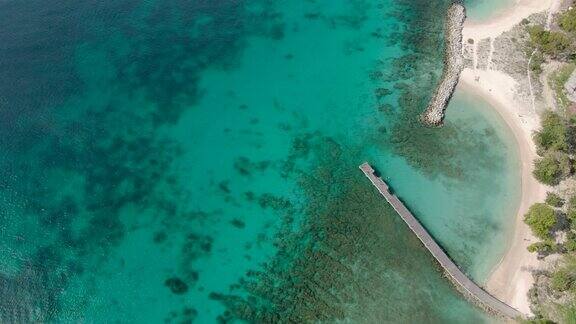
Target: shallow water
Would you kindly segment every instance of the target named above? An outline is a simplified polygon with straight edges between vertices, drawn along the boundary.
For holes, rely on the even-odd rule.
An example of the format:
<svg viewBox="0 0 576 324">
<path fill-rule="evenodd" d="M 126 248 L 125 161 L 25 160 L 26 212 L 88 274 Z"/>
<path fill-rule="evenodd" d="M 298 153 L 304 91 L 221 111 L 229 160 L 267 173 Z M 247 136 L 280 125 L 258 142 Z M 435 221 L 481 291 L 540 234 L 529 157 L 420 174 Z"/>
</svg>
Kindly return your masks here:
<svg viewBox="0 0 576 324">
<path fill-rule="evenodd" d="M 515 4 L 516 0 L 474 0 L 470 1 L 465 1 L 467 12 L 468 19 L 475 21 L 481 21 L 486 20 L 511 7 Z"/>
<path fill-rule="evenodd" d="M 0 272 L 3 285 L 0 318 L 4 321 L 174 322 L 265 321 L 286 318 L 301 321 L 347 319 L 356 322 L 475 322 L 489 320 L 481 311 L 465 301 L 442 276 L 431 257 L 356 167 L 366 160 L 374 164 L 463 269 L 481 283 L 504 251 L 505 236 L 517 201 L 518 176 L 514 142 L 502 121 L 480 99 L 457 93 L 450 109 L 444 129 L 424 129 L 416 118 L 425 106 L 441 70 L 442 19 L 448 1 L 395 0 L 367 1 L 309 2 L 232 1 L 204 2 L 119 1 L 114 3 L 56 4 L 48 8 L 40 1 L 0 4 L 0 18 L 10 23 L 0 36 L 4 73 L 1 80 L 0 145 L 5 153 L 0 159 L 1 239 Z"/>
</svg>

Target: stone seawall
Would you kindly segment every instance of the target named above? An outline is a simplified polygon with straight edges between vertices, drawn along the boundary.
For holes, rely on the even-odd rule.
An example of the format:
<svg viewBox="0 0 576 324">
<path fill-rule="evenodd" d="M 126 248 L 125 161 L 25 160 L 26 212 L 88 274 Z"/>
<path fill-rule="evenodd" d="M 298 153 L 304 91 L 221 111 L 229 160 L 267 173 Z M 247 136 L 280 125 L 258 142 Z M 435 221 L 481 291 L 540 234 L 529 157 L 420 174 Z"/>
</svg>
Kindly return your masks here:
<svg viewBox="0 0 576 324">
<path fill-rule="evenodd" d="M 466 10 L 462 3 L 453 3 L 447 11 L 445 38 L 444 68 L 442 76 L 434 95 L 425 111 L 421 117 L 422 122 L 429 126 L 441 126 L 445 115 L 445 110 L 453 94 L 464 66 L 464 62 L 462 54 L 462 33 L 464 22 L 466 18 Z"/>
</svg>

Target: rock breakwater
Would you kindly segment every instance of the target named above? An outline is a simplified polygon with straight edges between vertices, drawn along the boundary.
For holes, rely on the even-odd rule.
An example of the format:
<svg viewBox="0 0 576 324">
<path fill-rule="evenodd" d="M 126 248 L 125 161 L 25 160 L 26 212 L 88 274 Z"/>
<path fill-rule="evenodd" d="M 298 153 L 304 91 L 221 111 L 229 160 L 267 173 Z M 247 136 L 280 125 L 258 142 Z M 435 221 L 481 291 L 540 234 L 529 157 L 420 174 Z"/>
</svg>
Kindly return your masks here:
<svg viewBox="0 0 576 324">
<path fill-rule="evenodd" d="M 462 54 L 462 33 L 464 22 L 466 18 L 466 10 L 462 3 L 456 2 L 451 5 L 447 12 L 445 41 L 444 68 L 442 76 L 434 95 L 431 100 L 427 108 L 421 117 L 423 123 L 430 126 L 441 126 L 445 115 L 445 110 L 453 94 L 461 73 L 464 67 L 464 62 Z"/>
</svg>

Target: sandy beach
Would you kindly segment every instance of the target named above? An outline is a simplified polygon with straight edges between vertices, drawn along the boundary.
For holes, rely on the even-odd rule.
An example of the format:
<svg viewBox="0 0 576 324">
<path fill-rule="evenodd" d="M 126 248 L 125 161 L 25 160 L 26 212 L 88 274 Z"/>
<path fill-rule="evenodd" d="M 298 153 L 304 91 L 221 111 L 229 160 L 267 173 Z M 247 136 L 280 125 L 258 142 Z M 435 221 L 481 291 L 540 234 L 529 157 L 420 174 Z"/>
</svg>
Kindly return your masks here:
<svg viewBox="0 0 576 324">
<path fill-rule="evenodd" d="M 519 113 L 521 107 L 514 103 L 512 89 L 508 86 L 515 81 L 510 77 L 498 71 L 475 71 L 467 68 L 462 74 L 459 86 L 461 90 L 472 92 L 483 97 L 500 115 L 511 129 L 518 144 L 521 167 L 521 201 L 514 222 L 514 231 L 509 242 L 509 246 L 504 256 L 491 273 L 485 287 L 492 294 L 525 314 L 531 314 L 527 294 L 534 281 L 530 270 L 540 266 L 535 254 L 526 251 L 529 244 L 539 241 L 532 234 L 529 227 L 523 222 L 523 216 L 534 202 L 542 202 L 545 198 L 547 188 L 532 177 L 533 161 L 536 156 L 536 151 L 531 135 L 538 125 L 538 114 L 523 115 Z M 480 82 L 474 79 L 480 74 Z"/>
<path fill-rule="evenodd" d="M 543 201 L 548 188 L 535 180 L 532 175 L 533 161 L 537 156 L 532 134 L 539 126 L 539 116 L 535 108 L 518 101 L 517 83 L 512 77 L 498 70 L 493 69 L 491 64 L 487 69 L 481 70 L 474 68 L 466 68 L 461 75 L 459 89 L 472 92 L 483 97 L 502 117 L 513 133 L 517 141 L 521 160 L 521 200 L 515 220 L 514 230 L 510 237 L 508 249 L 504 256 L 492 272 L 486 284 L 486 289 L 492 294 L 525 314 L 531 314 L 527 294 L 533 283 L 533 278 L 530 270 L 540 267 L 541 265 L 535 254 L 527 251 L 527 246 L 539 240 L 533 237 L 529 228 L 523 221 L 523 216 L 532 204 Z M 494 38 L 513 27 L 532 14 L 545 11 L 554 12 L 559 8 L 561 0 L 518 0 L 515 6 L 500 13 L 493 18 L 481 23 L 467 22 L 463 31 L 463 43 L 472 38 L 476 44 L 480 39 Z"/>
<path fill-rule="evenodd" d="M 463 39 L 466 40 L 470 38 L 475 39 L 481 39 L 495 37 L 510 29 L 532 14 L 540 12 L 546 11 L 557 3 L 562 2 L 557 0 L 516 0 L 515 5 L 500 12 L 494 17 L 482 22 L 467 21 L 463 33 Z"/>
</svg>

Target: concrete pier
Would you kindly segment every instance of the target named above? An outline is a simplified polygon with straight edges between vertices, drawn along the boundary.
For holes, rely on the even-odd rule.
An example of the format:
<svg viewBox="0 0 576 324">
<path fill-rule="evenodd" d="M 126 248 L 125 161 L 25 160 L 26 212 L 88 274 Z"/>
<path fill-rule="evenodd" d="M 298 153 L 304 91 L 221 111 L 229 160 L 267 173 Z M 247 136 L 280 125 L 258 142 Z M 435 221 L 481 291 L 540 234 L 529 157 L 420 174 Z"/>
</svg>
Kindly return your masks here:
<svg viewBox="0 0 576 324">
<path fill-rule="evenodd" d="M 379 177 L 375 175 L 375 171 L 368 163 L 364 163 L 359 167 L 380 193 L 395 210 L 433 256 L 438 261 L 440 265 L 460 291 L 464 293 L 471 298 L 481 306 L 495 313 L 512 319 L 521 318 L 522 314 L 517 310 L 497 299 L 488 293 L 477 285 L 465 275 L 436 242 L 433 238 L 407 208 L 400 199 L 391 193 L 387 184 Z"/>
</svg>

